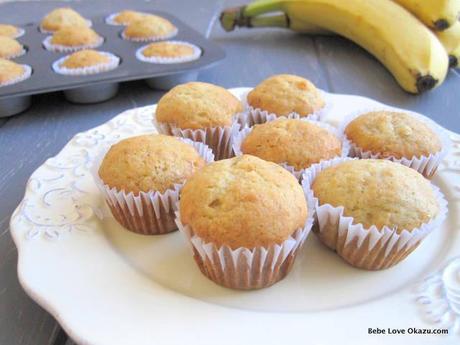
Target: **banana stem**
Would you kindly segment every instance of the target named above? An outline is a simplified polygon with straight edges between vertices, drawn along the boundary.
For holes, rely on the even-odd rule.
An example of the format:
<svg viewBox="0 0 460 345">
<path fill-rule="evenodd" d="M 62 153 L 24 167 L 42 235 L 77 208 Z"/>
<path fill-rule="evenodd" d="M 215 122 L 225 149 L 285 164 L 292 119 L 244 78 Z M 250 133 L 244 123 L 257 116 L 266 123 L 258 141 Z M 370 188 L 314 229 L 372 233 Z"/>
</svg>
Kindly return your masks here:
<svg viewBox="0 0 460 345">
<path fill-rule="evenodd" d="M 249 28 L 256 27 L 270 27 L 289 28 L 289 18 L 285 14 L 262 16 L 249 17 L 242 15 L 242 11 L 233 9 L 227 9 L 222 12 L 220 16 L 220 20 L 221 24 L 225 31 L 231 31 L 238 27 L 245 27 Z"/>
</svg>

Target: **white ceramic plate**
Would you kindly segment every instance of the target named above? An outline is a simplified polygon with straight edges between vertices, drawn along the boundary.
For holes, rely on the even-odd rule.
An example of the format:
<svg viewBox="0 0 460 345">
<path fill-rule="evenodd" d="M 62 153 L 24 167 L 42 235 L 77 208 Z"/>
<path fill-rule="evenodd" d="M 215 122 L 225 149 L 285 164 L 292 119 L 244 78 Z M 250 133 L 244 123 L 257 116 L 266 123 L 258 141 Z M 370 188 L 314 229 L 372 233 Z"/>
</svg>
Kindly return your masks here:
<svg viewBox="0 0 460 345">
<path fill-rule="evenodd" d="M 100 220 L 99 216 L 107 211 L 89 172 L 92 161 L 104 145 L 128 136 L 153 131 L 151 119 L 155 106 L 128 110 L 101 126 L 75 136 L 56 157 L 48 159 L 29 179 L 24 199 L 11 217 L 11 231 L 19 252 L 18 276 L 26 292 L 56 318 L 73 339 L 82 344 L 106 345 L 125 344 L 186 344 L 190 345 L 207 344 L 374 344 L 388 343 L 395 344 L 459 344 L 460 298 L 451 295 L 460 290 L 460 238 L 459 228 L 460 184 L 460 135 L 450 133 L 454 145 L 438 172 L 434 180 L 449 200 L 449 215 L 443 226 L 428 237 L 416 251 L 396 267 L 380 272 L 369 272 L 351 267 L 333 252 L 327 249 L 311 234 L 292 271 L 286 279 L 270 288 L 248 292 L 234 291 L 217 286 L 201 274 L 181 233 L 149 237 L 134 234 L 124 230 L 111 218 Z M 324 94 L 330 106 L 325 120 L 335 125 L 347 114 L 360 109 L 381 108 L 382 104 L 362 97 Z M 450 329 L 449 335 L 368 335 L 368 328 L 393 329 Z M 248 89 L 232 89 L 240 97 Z"/>
</svg>

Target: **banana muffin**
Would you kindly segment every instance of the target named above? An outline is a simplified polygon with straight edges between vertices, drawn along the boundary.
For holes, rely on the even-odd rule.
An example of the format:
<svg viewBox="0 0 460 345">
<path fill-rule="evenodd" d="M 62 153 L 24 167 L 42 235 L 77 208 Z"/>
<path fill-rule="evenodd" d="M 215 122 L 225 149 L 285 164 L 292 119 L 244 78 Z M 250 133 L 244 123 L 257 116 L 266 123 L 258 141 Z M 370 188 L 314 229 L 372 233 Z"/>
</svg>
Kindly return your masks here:
<svg viewBox="0 0 460 345">
<path fill-rule="evenodd" d="M 141 19 L 134 21 L 127 26 L 123 32 L 123 37 L 129 40 L 140 41 L 159 40 L 173 37 L 177 32 L 177 28 L 168 20 L 159 16 L 153 15 L 146 15 Z"/>
<path fill-rule="evenodd" d="M 337 136 L 325 128 L 316 123 L 297 119 L 291 119 L 282 118 L 262 124 L 255 125 L 245 138 L 242 140 L 240 149 L 243 154 L 250 154 L 271 162 L 280 163 L 285 163 L 298 171 L 305 169 L 315 163 L 342 155 L 342 142 Z"/>
<path fill-rule="evenodd" d="M 0 86 L 8 85 L 17 82 L 21 81 L 25 79 L 30 75 L 30 71 L 25 65 L 21 65 L 14 62 L 6 59 L 0 58 Z"/>
<path fill-rule="evenodd" d="M 17 57 L 23 54 L 24 52 L 24 48 L 19 42 L 12 38 L 4 36 L 0 36 L 0 58 L 8 59 Z"/>
<path fill-rule="evenodd" d="M 16 38 L 20 36 L 23 32 L 22 29 L 19 28 L 15 26 L 7 24 L 0 24 L 0 36 L 4 36 L 12 38 Z"/>
<path fill-rule="evenodd" d="M 53 64 L 53 68 L 56 72 L 61 74 L 82 75 L 94 74 L 104 72 L 115 69 L 119 63 L 119 58 L 111 53 L 95 51 L 96 50 L 84 50 L 78 51 L 60 59 Z"/>
<path fill-rule="evenodd" d="M 354 159 L 328 165 L 323 162 L 324 168 L 318 172 L 311 185 L 311 189 L 318 202 L 317 210 L 319 238 L 328 246 L 338 252 L 346 261 L 355 266 L 368 269 L 383 269 L 394 265 L 411 253 L 430 229 L 429 223 L 435 219 L 440 213 L 441 206 L 432 184 L 415 170 L 387 160 L 366 159 L 362 160 Z M 307 170 L 304 181 L 308 181 L 312 170 Z M 353 217 L 347 222 L 344 217 Z"/>
<path fill-rule="evenodd" d="M 130 10 L 123 10 L 114 15 L 111 19 L 112 22 L 121 25 L 128 25 L 134 22 L 142 19 L 147 15 L 146 13 Z"/>
<path fill-rule="evenodd" d="M 284 262 L 275 264 L 275 268 L 269 263 L 261 264 L 261 255 L 254 255 L 252 262 L 246 255 L 247 251 L 258 253 L 263 247 L 271 253 L 275 245 L 281 245 L 305 227 L 308 214 L 307 205 L 302 189 L 294 177 L 278 165 L 250 155 L 249 154 L 213 163 L 202 169 L 188 180 L 181 192 L 179 217 L 182 228 L 190 232 L 190 239 L 195 252 L 195 258 L 202 272 L 217 283 L 228 287 L 248 289 L 269 286 L 281 279 L 288 273 L 296 252 L 304 238 L 299 239 L 299 243 Z M 201 251 L 199 244 L 212 244 L 214 262 L 200 255 Z M 233 268 L 233 259 L 220 261 L 218 252 L 223 251 L 224 257 L 239 249 L 239 259 L 233 258 L 242 265 Z M 270 260 L 277 261 L 270 253 Z"/>
<path fill-rule="evenodd" d="M 316 87 L 307 79 L 295 75 L 283 74 L 272 76 L 264 80 L 248 93 L 247 98 L 248 105 L 252 108 L 267 112 L 276 116 L 287 116 L 294 113 L 301 117 L 306 117 L 320 110 L 325 106 L 325 102 Z"/>
<path fill-rule="evenodd" d="M 77 12 L 71 8 L 66 7 L 55 9 L 48 14 L 42 19 L 41 24 L 41 29 L 48 32 L 53 32 L 58 30 L 66 26 L 77 27 L 88 26 L 88 21 L 84 18 Z"/>
<path fill-rule="evenodd" d="M 370 153 L 372 158 L 391 159 L 399 160 L 404 159 L 410 160 L 414 158 L 419 158 L 439 154 L 442 149 L 442 144 L 441 140 L 434 130 L 422 121 L 406 113 L 389 111 L 373 111 L 359 116 L 347 124 L 344 130 L 346 137 L 351 141 L 354 155 L 361 158 L 362 153 Z M 426 171 L 425 166 L 418 171 L 428 177 L 435 173 L 432 170 Z M 420 168 L 418 163 L 417 167 Z"/>
<path fill-rule="evenodd" d="M 173 204 L 177 201 L 179 187 L 187 179 L 206 164 L 205 159 L 200 155 L 195 146 L 174 137 L 153 134 L 133 137 L 122 140 L 111 147 L 104 157 L 98 169 L 98 173 L 107 202 L 116 220 L 126 228 L 134 232 L 149 234 L 165 233 L 175 229 Z M 132 199 L 137 200 L 143 206 L 139 209 L 130 210 L 129 204 Z M 170 196 L 162 199 L 161 195 L 169 196 Z M 165 205 L 163 199 L 167 200 Z"/>
<path fill-rule="evenodd" d="M 172 63 L 192 61 L 200 57 L 201 53 L 201 49 L 194 45 L 186 42 L 176 41 L 165 41 L 163 42 L 155 42 L 141 48 L 139 52 L 136 56 L 143 61 L 155 63 Z"/>
<path fill-rule="evenodd" d="M 242 104 L 236 97 L 224 88 L 212 84 L 200 82 L 191 82 L 184 84 L 178 85 L 165 94 L 160 100 L 156 109 L 155 118 L 159 131 L 163 133 L 171 135 L 188 137 L 193 140 L 198 140 L 203 142 L 212 148 L 217 159 L 228 158 L 231 153 L 231 144 L 230 142 L 234 116 L 238 113 L 242 111 Z M 197 133 L 205 131 L 204 135 Z"/>
<path fill-rule="evenodd" d="M 68 51 L 90 48 L 94 48 L 102 44 L 103 38 L 96 33 L 95 31 L 88 27 L 64 27 L 54 32 L 49 42 L 48 48 L 51 50 L 55 49 L 59 50 L 56 46 Z M 47 44 L 45 39 L 45 41 L 45 47 Z"/>
</svg>

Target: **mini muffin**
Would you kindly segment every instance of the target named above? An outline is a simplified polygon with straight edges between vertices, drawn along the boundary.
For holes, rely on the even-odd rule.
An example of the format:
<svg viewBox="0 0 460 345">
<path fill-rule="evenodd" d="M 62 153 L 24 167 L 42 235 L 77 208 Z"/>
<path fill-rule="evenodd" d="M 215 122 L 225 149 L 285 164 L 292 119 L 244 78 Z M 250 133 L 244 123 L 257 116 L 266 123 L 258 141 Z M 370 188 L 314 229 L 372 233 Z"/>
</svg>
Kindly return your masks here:
<svg viewBox="0 0 460 345">
<path fill-rule="evenodd" d="M 146 15 L 146 13 L 130 10 L 124 10 L 117 13 L 110 18 L 110 22 L 120 25 L 128 25 L 136 21 L 143 19 Z"/>
<path fill-rule="evenodd" d="M 45 47 L 50 50 L 65 51 L 72 51 L 79 50 L 87 48 L 94 48 L 102 44 L 103 38 L 96 33 L 95 31 L 88 27 L 63 27 L 55 32 L 49 40 L 48 39 L 44 41 Z"/>
<path fill-rule="evenodd" d="M 4 36 L 12 38 L 16 38 L 20 36 L 23 32 L 22 29 L 19 28 L 15 26 L 7 24 L 0 24 L 0 36 Z"/>
<path fill-rule="evenodd" d="M 83 75 L 100 73 L 111 70 L 117 67 L 119 63 L 119 58 L 114 55 L 109 53 L 92 50 L 87 49 L 87 50 L 78 51 L 58 60 L 57 62 L 53 64 L 53 69 L 58 73 L 62 74 Z"/>
<path fill-rule="evenodd" d="M 19 42 L 12 38 L 4 36 L 0 36 L 0 58 L 8 59 L 20 56 L 24 53 L 24 49 L 23 47 Z"/>
<path fill-rule="evenodd" d="M 295 176 L 299 178 L 302 170 L 322 160 L 327 160 L 342 155 L 342 143 L 336 134 L 314 122 L 292 119 L 282 118 L 255 126 L 251 129 L 247 129 L 247 134 L 242 138 L 241 145 L 237 148 L 244 154 L 248 154 L 256 156 L 265 160 L 281 164 L 286 164 L 294 169 L 289 169 Z"/>
<path fill-rule="evenodd" d="M 174 63 L 185 62 L 195 60 L 201 55 L 201 49 L 194 45 L 186 42 L 174 41 L 167 41 L 163 42 L 155 42 L 141 48 L 136 55 L 139 60 L 154 63 Z"/>
<path fill-rule="evenodd" d="M 428 178 L 435 172 L 436 168 L 440 161 L 439 156 L 442 149 L 442 143 L 440 138 L 432 128 L 422 121 L 408 114 L 400 112 L 384 111 L 375 111 L 360 115 L 350 122 L 349 122 L 344 131 L 346 136 L 351 142 L 354 156 L 366 158 L 370 157 L 375 158 L 388 159 L 398 161 L 404 160 L 407 165 L 413 167 Z M 435 166 L 429 162 L 428 156 L 437 156 Z M 423 159 L 425 164 L 420 164 Z M 412 164 L 414 158 L 416 164 Z"/>
<path fill-rule="evenodd" d="M 195 259 L 202 273 L 218 284 L 231 288 L 244 289 L 252 289 L 270 286 L 286 276 L 292 266 L 297 252 L 310 229 L 306 226 L 308 215 L 307 204 L 301 188 L 294 177 L 278 165 L 249 155 L 244 155 L 211 164 L 199 171 L 187 181 L 181 193 L 178 219 L 180 228 L 188 237 L 192 245 Z M 296 241 L 293 247 L 285 245 L 287 240 Z M 281 251 L 274 250 L 278 246 L 282 246 Z M 268 252 L 267 256 L 262 255 L 264 249 Z M 280 252 L 285 252 L 280 258 Z"/>
<path fill-rule="evenodd" d="M 332 249 L 353 266 L 372 270 L 385 269 L 398 263 L 413 251 L 427 234 L 441 223 L 446 211 L 445 204 L 438 190 L 420 174 L 414 170 L 391 161 L 370 159 L 362 160 L 350 159 L 343 161 L 336 159 L 314 166 L 305 172 L 303 184 L 307 188 L 311 184 L 311 190 L 318 203 L 316 208 L 318 223 L 317 233 L 321 241 Z"/>
<path fill-rule="evenodd" d="M 30 68 L 25 65 L 21 65 L 14 62 L 6 59 L 0 58 L 0 87 L 3 86 L 8 85 L 27 79 L 30 75 Z"/>
<path fill-rule="evenodd" d="M 45 16 L 42 20 L 40 26 L 42 30 L 49 32 L 53 32 L 58 30 L 66 26 L 77 27 L 84 26 L 88 26 L 88 21 L 84 18 L 77 12 L 71 8 L 66 7 L 55 9 Z"/>
<path fill-rule="evenodd" d="M 197 148 L 208 155 L 208 152 L 197 145 L 193 146 L 177 138 L 163 135 L 142 135 L 122 140 L 111 147 L 104 157 L 97 173 L 100 180 L 99 184 L 114 217 L 124 227 L 134 232 L 145 234 L 160 234 L 175 230 L 173 205 L 177 202 L 180 186 L 188 178 L 204 166 L 206 162 L 197 150 Z M 132 203 L 137 205 L 133 208 L 129 207 Z"/>
<path fill-rule="evenodd" d="M 169 38 L 173 37 L 177 32 L 177 28 L 168 20 L 164 18 L 154 15 L 145 15 L 142 19 L 134 21 L 127 26 L 123 32 L 123 37 L 129 40 L 138 41 L 142 41 L 157 40 Z"/>
<path fill-rule="evenodd" d="M 264 118 L 258 119 L 262 115 L 270 115 L 273 117 L 284 116 L 305 117 L 309 116 L 322 109 L 326 105 L 318 89 L 307 79 L 295 75 L 283 74 L 272 76 L 264 80 L 248 93 L 247 97 L 247 101 L 254 118 L 252 122 L 257 123 L 265 122 Z"/>
<path fill-rule="evenodd" d="M 238 113 L 242 111 L 242 104 L 236 97 L 225 89 L 216 85 L 200 82 L 190 82 L 175 87 L 165 94 L 160 100 L 156 109 L 155 118 L 159 131 L 166 134 L 185 137 L 206 143 L 211 148 L 218 159 L 227 158 L 231 155 L 231 147 L 230 138 L 232 129 L 234 125 L 234 116 Z"/>
</svg>

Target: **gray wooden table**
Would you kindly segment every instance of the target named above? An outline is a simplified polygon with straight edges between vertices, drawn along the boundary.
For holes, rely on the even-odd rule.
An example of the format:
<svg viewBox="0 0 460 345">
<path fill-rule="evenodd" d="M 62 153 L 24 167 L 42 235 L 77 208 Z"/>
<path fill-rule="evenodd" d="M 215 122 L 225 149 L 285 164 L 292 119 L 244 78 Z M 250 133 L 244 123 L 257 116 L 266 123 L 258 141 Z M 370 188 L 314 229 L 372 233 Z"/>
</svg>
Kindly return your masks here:
<svg viewBox="0 0 460 345">
<path fill-rule="evenodd" d="M 402 91 L 387 71 L 374 59 L 362 49 L 343 39 L 336 37 L 308 37 L 281 30 L 241 30 L 231 33 L 224 33 L 216 19 L 222 8 L 242 4 L 242 2 L 205 0 L 186 1 L 161 0 L 151 1 L 153 9 L 171 12 L 225 48 L 227 56 L 223 63 L 201 73 L 198 79 L 227 87 L 252 86 L 274 73 L 292 73 L 306 77 L 322 89 L 332 92 L 367 96 L 389 104 L 414 110 L 426 114 L 448 129 L 460 132 L 460 112 L 458 105 L 460 94 L 460 73 L 451 71 L 447 80 L 442 87 L 422 96 L 412 96 Z M 31 173 L 49 157 L 54 156 L 73 135 L 99 125 L 126 109 L 156 103 L 163 93 L 149 89 L 143 82 L 124 83 L 117 97 L 105 103 L 85 106 L 70 104 L 58 93 L 35 97 L 33 105 L 27 112 L 7 119 L 0 119 L 0 345 L 31 344 L 35 345 L 72 343 L 53 318 L 30 299 L 21 288 L 16 274 L 17 252 L 10 235 L 8 226 L 10 215 L 22 198 L 26 182 Z M 101 14 L 129 7 L 128 3 L 122 4 L 118 1 L 82 1 L 83 14 Z M 19 13 L 13 18 L 3 18 L 0 3 L 0 22 L 20 23 L 23 14 Z"/>
</svg>

